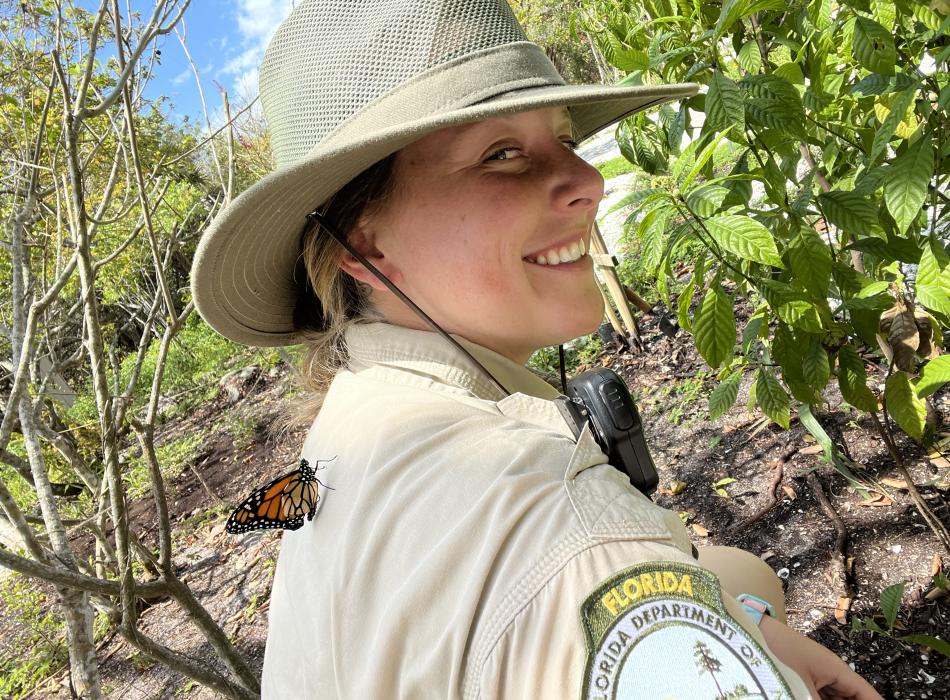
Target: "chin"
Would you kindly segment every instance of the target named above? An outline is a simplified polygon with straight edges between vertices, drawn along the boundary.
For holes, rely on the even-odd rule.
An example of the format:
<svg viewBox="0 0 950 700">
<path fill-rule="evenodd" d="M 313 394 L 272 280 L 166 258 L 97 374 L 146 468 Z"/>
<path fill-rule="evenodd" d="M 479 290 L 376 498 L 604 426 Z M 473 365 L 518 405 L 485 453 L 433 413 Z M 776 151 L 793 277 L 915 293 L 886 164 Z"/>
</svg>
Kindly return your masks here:
<svg viewBox="0 0 950 700">
<path fill-rule="evenodd" d="M 563 324 L 558 328 L 556 335 L 552 334 L 551 342 L 546 345 L 551 346 L 565 343 L 580 337 L 590 334 L 596 331 L 604 320 L 604 310 L 601 302 L 596 309 L 592 308 L 589 313 L 580 314 L 570 319 L 569 323 Z"/>
</svg>

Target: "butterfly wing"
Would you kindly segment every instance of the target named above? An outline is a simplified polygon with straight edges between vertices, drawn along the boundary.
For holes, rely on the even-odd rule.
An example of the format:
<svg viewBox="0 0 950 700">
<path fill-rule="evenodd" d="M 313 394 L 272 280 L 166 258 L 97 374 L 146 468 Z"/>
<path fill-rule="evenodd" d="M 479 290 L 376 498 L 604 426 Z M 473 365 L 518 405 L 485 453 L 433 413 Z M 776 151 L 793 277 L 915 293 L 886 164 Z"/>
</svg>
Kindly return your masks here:
<svg viewBox="0 0 950 700">
<path fill-rule="evenodd" d="M 319 499 L 317 484 L 311 472 L 303 466 L 276 479 L 256 490 L 237 507 L 227 520 L 226 531 L 232 534 L 239 534 L 258 529 L 276 529 L 297 530 L 303 525 L 305 516 L 313 517 L 316 504 Z"/>
</svg>

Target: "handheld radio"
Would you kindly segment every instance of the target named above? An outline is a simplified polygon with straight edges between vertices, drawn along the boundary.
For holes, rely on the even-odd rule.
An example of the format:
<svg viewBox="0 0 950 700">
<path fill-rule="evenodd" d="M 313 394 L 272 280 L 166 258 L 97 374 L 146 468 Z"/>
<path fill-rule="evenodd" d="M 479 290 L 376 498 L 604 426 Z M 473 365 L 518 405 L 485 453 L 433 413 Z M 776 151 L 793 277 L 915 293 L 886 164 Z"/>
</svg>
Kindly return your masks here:
<svg viewBox="0 0 950 700">
<path fill-rule="evenodd" d="M 648 497 L 656 490 L 659 479 L 655 465 L 645 440 L 642 423 L 636 406 L 623 379 L 610 369 L 602 367 L 579 374 L 567 382 L 567 396 L 559 397 L 556 402 L 562 414 L 574 431 L 575 437 L 579 436 L 585 424 L 589 423 L 593 437 L 606 455 L 610 464 L 627 475 L 632 485 Z"/>
</svg>

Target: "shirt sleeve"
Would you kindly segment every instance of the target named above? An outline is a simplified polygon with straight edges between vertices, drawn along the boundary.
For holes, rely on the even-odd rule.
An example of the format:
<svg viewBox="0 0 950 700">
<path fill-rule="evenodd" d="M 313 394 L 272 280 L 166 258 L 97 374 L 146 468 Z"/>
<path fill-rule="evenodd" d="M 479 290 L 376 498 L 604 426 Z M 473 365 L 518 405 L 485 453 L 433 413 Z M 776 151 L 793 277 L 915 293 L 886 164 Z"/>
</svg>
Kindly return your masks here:
<svg viewBox="0 0 950 700">
<path fill-rule="evenodd" d="M 732 598 L 722 592 L 717 578 L 676 547 L 649 541 L 622 540 L 595 544 L 570 559 L 508 623 L 479 672 L 479 698 L 547 698 L 617 699 L 718 697 L 727 694 L 785 700 L 810 697 L 800 679 L 772 655 L 757 627 Z"/>
</svg>

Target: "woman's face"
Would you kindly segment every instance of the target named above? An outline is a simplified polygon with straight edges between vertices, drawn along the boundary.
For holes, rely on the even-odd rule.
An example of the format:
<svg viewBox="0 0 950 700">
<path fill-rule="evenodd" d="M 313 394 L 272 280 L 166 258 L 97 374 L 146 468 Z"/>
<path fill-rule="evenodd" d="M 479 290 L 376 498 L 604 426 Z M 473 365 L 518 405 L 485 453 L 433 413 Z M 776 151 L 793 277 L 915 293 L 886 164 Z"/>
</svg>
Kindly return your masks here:
<svg viewBox="0 0 950 700">
<path fill-rule="evenodd" d="M 603 177 L 573 152 L 571 123 L 565 108 L 547 108 L 437 131 L 408 146 L 396 156 L 394 195 L 378 210 L 360 220 L 353 237 L 355 245 L 403 291 L 445 329 L 522 363 L 538 348 L 562 342 L 594 330 L 603 318 L 603 302 L 587 252 L 597 207 L 603 195 Z M 373 302 L 391 322 L 409 327 L 429 328 L 348 255 L 342 267 L 374 287 Z"/>
</svg>

